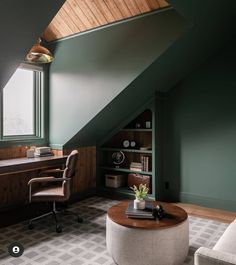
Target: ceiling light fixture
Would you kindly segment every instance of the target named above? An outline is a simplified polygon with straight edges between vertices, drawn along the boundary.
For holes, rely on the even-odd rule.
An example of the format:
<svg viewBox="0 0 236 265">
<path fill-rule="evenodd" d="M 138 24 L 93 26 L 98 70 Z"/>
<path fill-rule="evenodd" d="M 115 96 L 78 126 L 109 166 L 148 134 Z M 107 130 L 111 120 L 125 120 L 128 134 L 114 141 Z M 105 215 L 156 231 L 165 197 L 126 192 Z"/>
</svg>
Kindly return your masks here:
<svg viewBox="0 0 236 265">
<path fill-rule="evenodd" d="M 26 61 L 32 63 L 40 63 L 38 64 L 44 63 L 48 63 L 52 62 L 54 58 L 53 57 L 50 51 L 46 48 L 40 45 L 41 41 L 41 39 L 39 38 L 37 43 L 35 43 L 31 50 L 29 52 L 26 56 Z"/>
</svg>

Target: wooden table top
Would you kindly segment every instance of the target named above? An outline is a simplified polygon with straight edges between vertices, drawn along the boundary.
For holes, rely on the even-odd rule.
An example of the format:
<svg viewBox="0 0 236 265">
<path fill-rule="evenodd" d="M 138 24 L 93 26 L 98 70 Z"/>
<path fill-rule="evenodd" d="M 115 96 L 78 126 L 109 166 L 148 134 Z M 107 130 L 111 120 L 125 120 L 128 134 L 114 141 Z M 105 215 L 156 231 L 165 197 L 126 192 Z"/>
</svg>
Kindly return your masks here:
<svg viewBox="0 0 236 265">
<path fill-rule="evenodd" d="M 11 173 L 11 172 L 22 171 L 29 169 L 34 168 L 40 167 L 46 164 L 50 166 L 58 163 L 62 163 L 66 161 L 67 157 L 68 156 L 59 156 L 55 155 L 53 156 L 49 156 L 34 158 L 27 158 L 27 157 L 11 159 L 4 160 L 0 160 L 0 174 Z"/>
<path fill-rule="evenodd" d="M 111 220 L 120 225 L 127 227 L 133 228 L 152 229 L 162 229 L 172 227 L 177 225 L 181 223 L 186 220 L 188 216 L 186 212 L 181 208 L 170 203 L 158 202 L 156 201 L 152 203 L 155 205 L 162 205 L 163 208 L 165 212 L 165 217 L 161 220 L 156 220 L 140 219 L 128 218 L 125 212 L 128 206 L 129 201 L 122 201 L 122 202 L 118 204 L 111 207 L 108 211 L 108 215 Z"/>
</svg>

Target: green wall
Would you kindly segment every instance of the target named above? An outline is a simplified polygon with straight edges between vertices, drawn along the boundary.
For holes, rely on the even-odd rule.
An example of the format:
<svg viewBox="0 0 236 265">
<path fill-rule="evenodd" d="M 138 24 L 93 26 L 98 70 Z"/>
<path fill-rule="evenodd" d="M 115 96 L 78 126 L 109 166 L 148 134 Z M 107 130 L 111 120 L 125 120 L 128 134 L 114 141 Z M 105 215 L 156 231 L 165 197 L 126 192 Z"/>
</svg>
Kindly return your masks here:
<svg viewBox="0 0 236 265">
<path fill-rule="evenodd" d="M 54 43 L 49 47 L 55 49 L 54 55 L 55 59 L 51 65 L 50 70 L 50 92 L 49 101 L 50 111 L 49 115 L 50 123 L 50 143 L 54 148 L 62 146 L 68 141 L 91 120 L 154 61 L 159 56 L 186 30 L 186 22 L 177 12 L 171 9 L 167 9 L 155 13 L 99 29 Z M 131 93 L 136 97 L 135 89 Z M 93 129 L 99 131 L 99 126 Z M 110 122 L 107 119 L 106 125 Z"/>
<path fill-rule="evenodd" d="M 236 43 L 236 38 L 222 50 L 207 62 L 192 73 L 174 89 L 169 93 L 166 102 L 166 117 L 164 159 L 164 181 L 169 182 L 170 186 L 170 190 L 165 190 L 166 198 L 173 197 L 182 201 L 200 204 L 212 207 L 232 210 L 236 210 L 236 194 L 235 190 L 236 184 L 236 82 L 235 65 L 236 53 L 235 49 Z"/>
<path fill-rule="evenodd" d="M 212 9 L 212 0 L 206 0 L 203 5 L 197 0 L 187 1 L 177 0 L 170 0 L 178 12 L 180 11 L 183 16 L 188 18 L 188 24 L 191 24 L 183 34 L 144 71 L 108 104 L 92 119 L 72 138 L 66 143 L 65 147 L 81 146 L 95 144 L 112 132 L 117 129 L 122 122 L 135 113 L 149 100 L 154 96 L 157 91 L 161 91 L 165 92 L 171 89 L 197 67 L 206 61 L 208 57 L 217 52 L 232 36 L 233 30 L 231 1 L 230 0 L 224 5 L 219 1 L 214 2 L 214 9 Z"/>
</svg>

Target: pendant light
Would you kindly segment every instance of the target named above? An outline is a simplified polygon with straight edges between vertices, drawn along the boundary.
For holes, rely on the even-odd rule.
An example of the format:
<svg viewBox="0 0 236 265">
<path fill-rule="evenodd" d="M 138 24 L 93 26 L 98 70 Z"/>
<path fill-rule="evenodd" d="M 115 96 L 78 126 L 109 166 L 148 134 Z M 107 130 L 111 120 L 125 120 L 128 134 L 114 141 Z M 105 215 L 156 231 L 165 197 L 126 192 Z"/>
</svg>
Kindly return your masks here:
<svg viewBox="0 0 236 265">
<path fill-rule="evenodd" d="M 41 41 L 41 39 L 39 38 L 37 43 L 34 44 L 34 45 L 29 52 L 26 57 L 26 61 L 32 63 L 40 63 L 38 64 L 48 63 L 52 62 L 54 58 L 53 57 L 50 51 L 46 48 L 40 45 Z"/>
</svg>

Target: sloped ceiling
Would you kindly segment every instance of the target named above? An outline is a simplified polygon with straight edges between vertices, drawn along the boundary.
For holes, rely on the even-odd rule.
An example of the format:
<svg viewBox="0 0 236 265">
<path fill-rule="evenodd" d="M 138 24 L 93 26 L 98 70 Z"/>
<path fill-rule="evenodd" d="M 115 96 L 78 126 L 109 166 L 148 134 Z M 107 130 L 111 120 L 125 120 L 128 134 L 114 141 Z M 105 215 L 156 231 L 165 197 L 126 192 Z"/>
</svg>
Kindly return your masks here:
<svg viewBox="0 0 236 265">
<path fill-rule="evenodd" d="M 169 4 L 164 0 L 67 0 L 44 32 L 42 37 L 47 41 L 56 40 L 65 37 L 94 28 L 121 20 L 138 15 L 169 6 Z"/>
<path fill-rule="evenodd" d="M 64 0 L 39 0 L 41 1 L 33 0 L 0 0 L 0 33 L 1 37 L 0 48 L 1 53 L 0 64 L 0 89 L 2 89 L 21 62 L 24 60 L 25 56 L 35 42 L 45 29 L 64 2 Z"/>
<path fill-rule="evenodd" d="M 197 67 L 198 67 L 211 56 L 215 54 L 223 45 L 230 41 L 235 33 L 235 17 L 232 8 L 234 0 L 227 0 L 223 6 L 221 1 L 206 0 L 203 5 L 197 0 L 188 1 L 178 0 L 168 0 L 169 3 L 192 24 L 188 31 L 175 42 L 160 56 L 121 93 L 115 98 L 74 136 L 71 140 L 66 143 L 65 147 L 87 145 L 93 145 L 95 144 L 113 131 L 117 129 L 117 126 L 134 113 L 152 96 L 158 91 L 166 92 L 171 89 Z M 134 98 L 134 91 L 135 93 L 135 101 Z"/>
<path fill-rule="evenodd" d="M 50 48 L 55 47 L 54 54 L 55 58 L 50 67 L 50 94 L 49 98 L 50 142 L 56 148 L 62 145 L 67 141 L 84 126 L 111 101 L 120 93 L 177 39 L 189 27 L 184 18 L 171 8 L 161 11 L 157 11 L 141 17 L 99 29 L 51 44 Z M 116 110 L 115 117 L 119 116 L 119 110 Z M 134 96 L 134 91 L 130 93 Z"/>
</svg>

